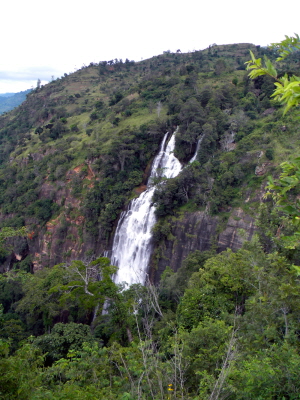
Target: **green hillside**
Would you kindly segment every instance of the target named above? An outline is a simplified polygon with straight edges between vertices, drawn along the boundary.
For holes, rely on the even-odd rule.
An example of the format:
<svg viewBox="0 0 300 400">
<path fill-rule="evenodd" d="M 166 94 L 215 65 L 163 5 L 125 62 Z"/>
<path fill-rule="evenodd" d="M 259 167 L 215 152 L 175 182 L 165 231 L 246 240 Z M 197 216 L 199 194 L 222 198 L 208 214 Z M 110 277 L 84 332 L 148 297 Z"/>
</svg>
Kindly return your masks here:
<svg viewBox="0 0 300 400">
<path fill-rule="evenodd" d="M 181 209 L 190 211 L 208 209 L 210 214 L 225 213 L 238 206 L 252 208 L 242 200 L 248 196 L 249 188 L 258 189 L 267 173 L 273 172 L 277 165 L 293 153 L 298 144 L 298 134 L 295 121 L 291 115 L 282 120 L 282 112 L 275 103 L 271 103 L 269 97 L 273 89 L 273 81 L 263 76 L 251 83 L 244 69 L 244 63 L 249 57 L 249 47 L 258 55 L 272 52 L 252 45 L 214 46 L 206 50 L 187 54 L 168 53 L 137 63 L 129 61 L 113 60 L 84 68 L 33 91 L 19 108 L 0 119 L 1 198 L 2 226 L 18 227 L 25 224 L 37 236 L 46 228 L 51 219 L 64 226 L 56 241 L 62 241 L 69 235 L 75 235 L 76 242 L 83 241 L 86 245 L 76 249 L 77 256 L 82 257 L 84 252 L 98 248 L 98 255 L 107 248 L 118 216 L 128 200 L 136 194 L 136 188 L 145 183 L 147 171 L 165 132 L 174 130 L 179 126 L 175 154 L 185 164 L 195 153 L 198 136 L 205 135 L 198 157 L 199 163 L 184 170 L 180 176 L 160 188 L 155 195 L 158 216 L 164 218 L 172 215 Z M 57 256 L 50 255 L 50 265 L 64 261 L 63 253 L 69 253 L 67 248 Z M 281 68 L 296 68 L 292 59 Z M 78 230 L 78 219 L 83 221 Z M 255 175 L 256 167 L 261 173 Z"/>
<path fill-rule="evenodd" d="M 256 57 L 267 57 L 275 63 L 280 74 L 300 75 L 300 59 L 297 50 L 278 64 L 276 50 L 248 44 L 217 45 L 187 54 L 169 52 L 142 62 L 111 60 L 92 64 L 32 91 L 20 106 L 0 117 L 0 226 L 3 234 L 0 238 L 0 399 L 104 399 L 119 400 L 156 399 L 215 400 L 300 399 L 299 370 L 300 363 L 299 322 L 300 309 L 299 276 L 300 257 L 298 244 L 288 242 L 287 237 L 297 238 L 298 228 L 290 203 L 285 214 L 276 206 L 272 197 L 265 198 L 267 177 L 279 178 L 282 162 L 294 159 L 300 147 L 299 113 L 296 106 L 284 115 L 279 101 L 271 98 L 275 80 L 263 74 L 251 81 L 245 68 L 250 49 Z M 130 201 L 145 190 L 151 165 L 166 132 L 174 132 L 177 128 L 175 154 L 185 167 L 176 178 L 160 181 L 153 196 L 157 218 L 153 231 L 153 248 L 148 285 L 115 285 L 112 278 L 116 269 L 104 255 L 110 249 L 120 215 Z M 295 165 L 284 178 L 287 185 L 291 185 L 299 171 Z M 293 205 L 300 194 L 296 184 L 289 193 L 288 199 Z M 19 229 L 25 226 L 28 234 L 14 237 L 10 228 Z M 190 163 L 200 137 L 202 141 L 195 161 Z"/>
</svg>

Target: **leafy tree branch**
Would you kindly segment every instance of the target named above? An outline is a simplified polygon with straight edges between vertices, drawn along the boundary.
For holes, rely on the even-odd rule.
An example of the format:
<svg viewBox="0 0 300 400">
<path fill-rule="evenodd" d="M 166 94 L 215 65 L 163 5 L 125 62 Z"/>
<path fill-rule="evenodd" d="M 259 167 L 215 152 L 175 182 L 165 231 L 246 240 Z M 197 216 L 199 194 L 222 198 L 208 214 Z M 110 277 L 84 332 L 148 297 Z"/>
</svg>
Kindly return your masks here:
<svg viewBox="0 0 300 400">
<path fill-rule="evenodd" d="M 285 105 L 284 114 L 292 108 L 298 106 L 300 102 L 300 77 L 293 75 L 289 77 L 287 73 L 280 78 L 274 65 L 266 55 L 264 59 L 260 58 L 256 59 L 252 51 L 250 50 L 251 60 L 246 62 L 247 68 L 250 72 L 249 75 L 252 80 L 262 75 L 268 75 L 274 79 L 276 88 L 272 96 L 281 103 Z M 300 50 L 300 40 L 299 35 L 295 34 L 295 37 L 288 37 L 287 35 L 285 40 L 279 43 L 272 44 L 271 47 L 279 52 L 279 56 L 276 61 L 282 61 L 290 54 Z"/>
</svg>

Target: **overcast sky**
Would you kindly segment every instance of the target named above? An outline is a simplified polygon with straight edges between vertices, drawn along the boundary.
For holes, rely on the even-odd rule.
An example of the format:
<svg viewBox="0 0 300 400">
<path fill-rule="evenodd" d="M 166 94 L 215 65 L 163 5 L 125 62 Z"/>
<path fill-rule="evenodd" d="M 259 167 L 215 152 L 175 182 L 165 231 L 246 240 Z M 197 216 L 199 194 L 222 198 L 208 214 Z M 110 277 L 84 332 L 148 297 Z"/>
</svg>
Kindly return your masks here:
<svg viewBox="0 0 300 400">
<path fill-rule="evenodd" d="M 1 5 L 0 28 L 1 40 L 0 93 L 21 91 L 35 86 L 38 79 L 45 83 L 51 80 L 52 75 L 56 78 L 79 69 L 82 65 L 117 58 L 139 61 L 162 53 L 167 50 L 175 51 L 179 49 L 184 52 L 207 48 L 210 44 L 251 43 L 262 46 L 283 40 L 285 35 L 290 36 L 299 32 L 299 20 L 300 2 L 278 3 L 276 7 L 269 2 L 258 0 L 244 2 L 239 0 L 201 0 L 153 0 L 148 2 L 135 0 L 86 0 L 82 1 L 68 0 L 54 0 L 47 2 L 32 0 L 10 0 Z"/>
</svg>

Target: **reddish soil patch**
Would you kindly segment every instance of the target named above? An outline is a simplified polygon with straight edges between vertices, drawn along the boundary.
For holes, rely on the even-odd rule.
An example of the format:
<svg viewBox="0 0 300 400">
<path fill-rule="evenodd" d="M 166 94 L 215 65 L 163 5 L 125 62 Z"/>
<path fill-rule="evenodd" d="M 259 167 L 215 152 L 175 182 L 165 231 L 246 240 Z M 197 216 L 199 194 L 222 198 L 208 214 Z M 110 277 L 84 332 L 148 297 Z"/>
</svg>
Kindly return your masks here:
<svg viewBox="0 0 300 400">
<path fill-rule="evenodd" d="M 147 189 L 147 185 L 140 185 L 140 186 L 134 189 L 137 194 L 141 194 L 143 192 Z"/>
</svg>

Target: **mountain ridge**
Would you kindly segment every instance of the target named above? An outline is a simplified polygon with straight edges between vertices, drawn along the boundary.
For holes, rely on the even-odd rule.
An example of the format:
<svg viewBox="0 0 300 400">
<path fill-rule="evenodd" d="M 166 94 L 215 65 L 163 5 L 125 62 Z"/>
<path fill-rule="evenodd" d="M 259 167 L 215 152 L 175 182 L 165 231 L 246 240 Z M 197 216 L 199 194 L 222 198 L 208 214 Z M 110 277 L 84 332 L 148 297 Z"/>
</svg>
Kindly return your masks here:
<svg viewBox="0 0 300 400">
<path fill-rule="evenodd" d="M 146 183 L 145 176 L 165 132 L 180 127 L 176 140 L 175 154 L 184 165 L 195 153 L 198 135 L 205 135 L 198 156 L 198 163 L 187 167 L 178 177 L 163 185 L 156 191 L 154 200 L 157 204 L 158 223 L 156 233 L 168 224 L 167 219 L 181 210 L 189 212 L 206 209 L 211 215 L 226 214 L 229 219 L 230 210 L 241 205 L 238 198 L 245 196 L 244 179 L 255 186 L 257 182 L 262 182 L 267 173 L 274 170 L 274 150 L 270 144 L 272 134 L 267 131 L 274 128 L 277 134 L 286 135 L 290 128 L 283 131 L 279 116 L 281 112 L 272 106 L 268 98 L 274 84 L 266 78 L 251 82 L 246 77 L 243 64 L 248 58 L 248 44 L 218 46 L 213 45 L 206 50 L 183 54 L 166 52 L 159 56 L 136 63 L 132 61 L 112 60 L 90 65 L 34 90 L 27 96 L 27 100 L 15 110 L 0 118 L 0 158 L 4 191 L 1 198 L 1 226 L 26 224 L 34 235 L 21 246 L 22 252 L 16 250 L 6 263 L 19 265 L 18 257 L 31 269 L 83 257 L 88 253 L 98 255 L 109 249 L 118 217 L 130 198 L 136 196 L 136 188 Z M 255 53 L 272 55 L 269 50 L 250 45 Z M 257 167 L 264 169 L 261 176 L 254 174 Z M 213 238 L 208 233 L 207 242 L 213 242 Z"/>
</svg>

